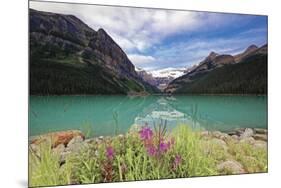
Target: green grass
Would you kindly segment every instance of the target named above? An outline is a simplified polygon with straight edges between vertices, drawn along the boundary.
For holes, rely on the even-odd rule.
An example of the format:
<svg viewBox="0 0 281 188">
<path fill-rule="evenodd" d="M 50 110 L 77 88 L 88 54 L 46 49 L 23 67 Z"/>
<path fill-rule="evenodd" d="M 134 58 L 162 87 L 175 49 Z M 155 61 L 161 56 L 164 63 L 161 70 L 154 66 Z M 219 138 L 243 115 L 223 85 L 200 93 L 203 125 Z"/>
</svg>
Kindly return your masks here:
<svg viewBox="0 0 281 188">
<path fill-rule="evenodd" d="M 142 180 L 189 177 L 217 175 L 222 174 L 229 174 L 229 172 L 219 172 L 216 167 L 220 162 L 231 159 L 235 160 L 241 163 L 246 172 L 267 172 L 267 152 L 265 149 L 255 148 L 251 145 L 246 143 L 237 143 L 230 139 L 227 143 L 228 149 L 226 150 L 218 143 L 202 137 L 199 131 L 191 130 L 187 125 L 179 125 L 172 132 L 164 134 L 162 138 L 166 140 L 173 138 L 174 143 L 167 152 L 156 156 L 152 156 L 148 154 L 146 146 L 137 131 L 132 131 L 123 137 L 115 136 L 96 143 L 90 144 L 88 148 L 78 153 L 74 154 L 68 156 L 64 164 L 60 166 L 58 156 L 52 152 L 50 145 L 46 145 L 40 146 L 40 159 L 30 149 L 29 173 L 30 186 L 49 185 L 77 184 Z M 114 148 L 114 156 L 111 160 L 106 155 L 108 146 Z M 173 166 L 176 156 L 181 156 L 181 160 L 178 166 Z"/>
<path fill-rule="evenodd" d="M 69 164 L 66 165 L 65 168 L 60 168 L 59 160 L 59 156 L 51 151 L 51 143 L 43 143 L 39 146 L 40 152 L 39 150 L 39 155 L 35 153 L 31 148 L 29 151 L 29 180 L 30 186 L 34 187 L 39 186 L 46 185 L 50 186 L 57 185 L 70 184 L 70 170 L 66 168 Z"/>
<path fill-rule="evenodd" d="M 255 148 L 250 145 L 251 144 L 246 143 L 238 144 L 230 143 L 230 149 L 229 153 L 232 153 L 232 156 L 239 162 L 243 165 L 246 171 L 250 173 L 259 172 L 266 172 L 267 170 L 267 153 L 264 149 L 260 148 Z"/>
</svg>

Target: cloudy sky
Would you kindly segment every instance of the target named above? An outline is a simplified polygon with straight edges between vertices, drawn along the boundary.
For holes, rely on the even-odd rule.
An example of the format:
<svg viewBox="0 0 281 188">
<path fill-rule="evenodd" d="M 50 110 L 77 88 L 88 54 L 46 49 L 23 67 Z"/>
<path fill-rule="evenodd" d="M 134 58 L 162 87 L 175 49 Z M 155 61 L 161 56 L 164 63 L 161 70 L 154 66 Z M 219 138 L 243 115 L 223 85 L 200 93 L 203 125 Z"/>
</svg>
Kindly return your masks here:
<svg viewBox="0 0 281 188">
<path fill-rule="evenodd" d="M 126 53 L 135 66 L 149 70 L 161 69 L 171 67 L 188 67 L 201 61 L 212 51 L 222 54 L 236 54 L 246 49 L 249 45 L 254 44 L 260 46 L 267 43 L 267 17 L 263 16 L 215 13 L 188 11 L 182 11 L 118 7 L 76 4 L 70 4 L 43 2 L 30 2 L 30 8 L 38 10 L 58 13 L 75 15 L 89 26 L 95 30 L 102 28 L 117 42 Z"/>
</svg>

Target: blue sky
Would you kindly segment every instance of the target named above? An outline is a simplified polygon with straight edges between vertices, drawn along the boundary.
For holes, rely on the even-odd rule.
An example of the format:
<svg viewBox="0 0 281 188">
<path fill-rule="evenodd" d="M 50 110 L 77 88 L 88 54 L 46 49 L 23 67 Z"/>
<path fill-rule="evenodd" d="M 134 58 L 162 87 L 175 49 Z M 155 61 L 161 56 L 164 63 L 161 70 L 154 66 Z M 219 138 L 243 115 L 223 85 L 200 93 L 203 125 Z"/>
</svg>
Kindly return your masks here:
<svg viewBox="0 0 281 188">
<path fill-rule="evenodd" d="M 254 44 L 260 46 L 267 43 L 267 16 L 215 13 L 192 11 L 182 11 L 120 7 L 99 6 L 93 5 L 71 4 L 40 2 L 30 2 L 30 8 L 38 10 L 58 13 L 75 15 L 88 25 L 95 30 L 102 28 L 121 46 L 135 66 L 148 70 L 154 70 L 172 67 L 188 67 L 200 62 L 212 51 L 222 54 L 236 54 L 241 52 L 246 49 L 249 45 Z"/>
</svg>

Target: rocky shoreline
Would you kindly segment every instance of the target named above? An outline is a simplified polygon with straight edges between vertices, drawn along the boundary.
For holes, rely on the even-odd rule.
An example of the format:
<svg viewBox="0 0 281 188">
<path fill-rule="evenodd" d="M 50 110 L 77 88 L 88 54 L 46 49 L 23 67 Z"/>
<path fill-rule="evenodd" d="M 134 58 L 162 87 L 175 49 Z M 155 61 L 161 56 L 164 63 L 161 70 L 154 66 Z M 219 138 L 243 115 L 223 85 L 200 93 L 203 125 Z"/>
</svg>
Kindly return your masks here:
<svg viewBox="0 0 281 188">
<path fill-rule="evenodd" d="M 92 145 L 97 145 L 109 142 L 114 137 L 106 136 L 101 136 L 93 138 L 86 138 L 82 132 L 78 130 L 72 130 L 68 131 L 55 132 L 42 135 L 31 138 L 29 146 L 30 151 L 34 153 L 40 159 L 40 144 L 48 141 L 51 144 L 52 152 L 58 154 L 61 166 L 65 161 L 68 155 L 79 153 L 82 149 L 90 149 Z M 231 144 L 248 144 L 255 148 L 265 150 L 267 151 L 268 132 L 267 129 L 255 128 L 240 128 L 232 131 L 227 132 L 215 131 L 202 131 L 198 132 L 201 140 L 206 143 L 204 146 L 204 152 L 208 153 L 212 149 L 210 144 L 214 144 L 221 148 L 226 154 Z M 241 164 L 237 161 L 232 159 L 230 154 L 228 160 L 223 161 L 216 166 L 219 171 L 228 171 L 232 174 L 236 174 L 247 173 Z M 126 135 L 121 134 L 117 136 L 119 140 L 126 139 Z"/>
</svg>

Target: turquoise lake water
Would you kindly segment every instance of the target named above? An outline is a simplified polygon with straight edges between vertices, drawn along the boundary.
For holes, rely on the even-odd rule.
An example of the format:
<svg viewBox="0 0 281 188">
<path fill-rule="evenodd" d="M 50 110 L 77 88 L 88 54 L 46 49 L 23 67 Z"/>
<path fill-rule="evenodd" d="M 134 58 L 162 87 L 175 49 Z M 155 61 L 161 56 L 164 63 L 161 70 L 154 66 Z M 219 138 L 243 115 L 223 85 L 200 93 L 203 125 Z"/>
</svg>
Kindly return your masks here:
<svg viewBox="0 0 281 188">
<path fill-rule="evenodd" d="M 79 129 L 83 131 L 92 131 L 92 136 L 109 135 L 113 135 L 117 129 L 119 133 L 125 133 L 134 123 L 141 126 L 147 124 L 150 126 L 161 121 L 167 121 L 167 126 L 170 130 L 177 125 L 183 123 L 195 128 L 200 128 L 208 130 L 217 130 L 224 131 L 231 130 L 242 127 L 252 127 L 267 128 L 267 96 L 201 96 L 151 96 L 141 97 L 119 96 L 30 96 L 29 121 L 29 135 L 32 136 L 48 132 L 75 129 Z"/>
</svg>

